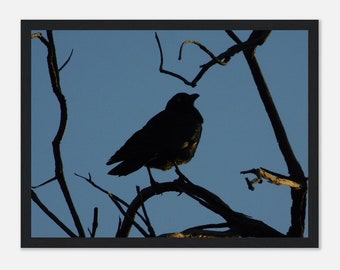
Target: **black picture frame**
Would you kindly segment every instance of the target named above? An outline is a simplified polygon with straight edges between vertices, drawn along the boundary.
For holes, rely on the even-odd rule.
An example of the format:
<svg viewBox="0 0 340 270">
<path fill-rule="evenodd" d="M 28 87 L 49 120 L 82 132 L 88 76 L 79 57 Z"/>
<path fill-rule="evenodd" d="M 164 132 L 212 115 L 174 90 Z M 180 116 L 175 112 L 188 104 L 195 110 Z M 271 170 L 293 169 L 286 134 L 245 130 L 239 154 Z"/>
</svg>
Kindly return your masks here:
<svg viewBox="0 0 340 270">
<path fill-rule="evenodd" d="M 318 124 L 319 114 L 318 98 L 319 92 L 319 74 L 318 70 L 319 50 L 318 44 L 319 34 L 319 20 L 22 20 L 21 25 L 21 154 L 21 244 L 22 248 L 60 247 L 103 247 L 126 248 L 134 247 L 143 248 L 167 248 L 171 247 L 176 248 L 222 248 L 226 247 L 235 248 L 246 248 L 261 247 L 270 248 L 274 247 L 287 248 L 316 248 L 319 244 L 319 194 L 318 190 L 319 184 L 318 170 L 319 150 Z M 308 54 L 308 83 L 309 87 L 308 104 L 308 146 L 309 150 L 308 183 L 308 237 L 304 238 L 246 238 L 214 239 L 182 239 L 160 238 L 47 238 L 31 238 L 31 232 L 31 145 L 31 120 L 30 116 L 31 110 L 31 72 L 30 72 L 31 31 L 35 29 L 41 29 L 64 30 L 68 29 L 79 30 L 114 30 L 148 30 L 167 29 L 180 30 L 184 29 L 191 30 L 199 30 L 222 29 L 225 24 L 228 28 L 238 30 L 244 29 L 261 30 L 307 30 L 309 43 Z"/>
</svg>

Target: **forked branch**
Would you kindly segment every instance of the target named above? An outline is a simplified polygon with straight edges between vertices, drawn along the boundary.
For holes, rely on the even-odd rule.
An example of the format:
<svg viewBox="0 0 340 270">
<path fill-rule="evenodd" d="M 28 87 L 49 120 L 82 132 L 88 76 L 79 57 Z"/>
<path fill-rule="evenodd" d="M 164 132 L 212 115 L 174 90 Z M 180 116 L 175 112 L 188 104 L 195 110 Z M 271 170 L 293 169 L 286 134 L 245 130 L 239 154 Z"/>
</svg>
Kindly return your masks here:
<svg viewBox="0 0 340 270">
<path fill-rule="evenodd" d="M 159 69 L 161 73 L 164 73 L 177 78 L 183 81 L 186 85 L 190 85 L 191 87 L 195 87 L 198 82 L 209 69 L 216 64 L 225 65 L 229 62 L 232 57 L 236 54 L 247 49 L 255 48 L 260 45 L 262 45 L 270 33 L 270 31 L 266 31 L 266 33 L 256 38 L 247 40 L 246 42 L 242 42 L 231 47 L 225 51 L 216 56 L 209 50 L 203 45 L 196 41 L 190 40 L 184 41 L 181 46 L 180 49 L 179 59 L 181 59 L 182 49 L 185 44 L 190 43 L 197 45 L 202 50 L 209 55 L 212 59 L 208 62 L 200 66 L 201 69 L 196 76 L 191 82 L 182 76 L 174 72 L 163 69 L 163 54 L 161 44 L 157 32 L 155 35 L 156 40 L 159 48 L 161 60 L 160 67 Z"/>
<path fill-rule="evenodd" d="M 276 185 L 286 185 L 292 188 L 297 189 L 301 189 L 302 187 L 300 183 L 294 181 L 294 179 L 291 179 L 287 176 L 282 175 L 278 173 L 273 172 L 263 168 L 259 168 L 257 169 L 252 169 L 244 171 L 241 171 L 241 174 L 247 174 L 251 173 L 257 175 L 255 176 L 257 177 L 252 180 L 251 181 L 246 178 L 249 190 L 254 190 L 254 186 L 253 185 L 257 183 L 262 183 L 262 180 L 265 179 L 269 182 Z"/>
<path fill-rule="evenodd" d="M 157 190 L 161 193 L 170 192 L 177 192 L 184 193 L 199 202 L 199 203 L 213 212 L 219 215 L 226 220 L 228 227 L 234 231 L 234 233 L 244 237 L 284 237 L 284 235 L 261 221 L 253 219 L 243 214 L 234 211 L 224 202 L 217 196 L 204 188 L 193 184 L 190 182 L 184 180 L 180 177 L 172 182 L 159 183 L 157 186 Z M 117 237 L 128 237 L 132 226 L 131 220 L 129 219 L 134 217 L 144 202 L 156 195 L 154 190 L 151 186 L 141 190 L 140 193 L 143 196 L 137 195 L 131 203 L 127 211 L 127 215 L 130 217 L 123 220 L 121 227 L 117 234 Z"/>
<path fill-rule="evenodd" d="M 307 185 L 307 179 L 304 175 L 304 173 L 300 164 L 296 158 L 290 144 L 285 130 L 265 80 L 255 55 L 255 47 L 243 51 L 245 57 L 247 61 L 257 88 L 274 131 L 279 147 L 287 166 L 289 175 L 289 179 L 292 179 L 300 185 L 301 189 L 291 188 L 292 203 L 291 210 L 291 226 L 289 229 L 288 236 L 299 237 L 303 237 L 305 226 L 306 203 Z M 248 41 L 262 39 L 266 36 L 266 31 L 253 31 L 251 35 L 249 36 Z M 228 35 L 238 44 L 242 44 L 241 40 L 231 31 L 227 31 Z"/>
<path fill-rule="evenodd" d="M 47 60 L 48 67 L 50 78 L 51 83 L 53 91 L 59 103 L 60 109 L 60 120 L 58 129 L 56 134 L 52 142 L 53 153 L 55 162 L 55 178 L 59 184 L 69 209 L 73 219 L 75 225 L 78 231 L 79 237 L 85 237 L 85 233 L 79 217 L 72 200 L 65 178 L 63 169 L 63 165 L 60 148 L 61 142 L 66 128 L 67 120 L 67 107 L 66 100 L 63 94 L 60 83 L 59 73 L 60 69 L 58 67 L 56 53 L 53 36 L 52 30 L 47 30 L 47 39 L 45 39 L 41 33 L 37 33 L 32 35 L 32 39 L 36 37 L 46 46 L 48 51 Z"/>
</svg>

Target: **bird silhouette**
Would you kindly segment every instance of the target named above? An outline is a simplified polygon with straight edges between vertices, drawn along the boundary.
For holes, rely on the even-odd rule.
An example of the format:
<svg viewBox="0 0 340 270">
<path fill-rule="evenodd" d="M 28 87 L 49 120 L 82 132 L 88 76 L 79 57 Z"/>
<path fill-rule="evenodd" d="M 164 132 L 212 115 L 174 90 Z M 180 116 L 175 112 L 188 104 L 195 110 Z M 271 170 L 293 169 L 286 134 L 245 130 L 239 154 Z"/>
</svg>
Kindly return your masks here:
<svg viewBox="0 0 340 270">
<path fill-rule="evenodd" d="M 119 162 L 121 162 L 107 173 L 111 175 L 125 176 L 139 169 L 144 166 L 146 167 L 149 175 L 151 185 L 153 186 L 157 183 L 152 176 L 150 168 L 154 168 L 163 170 L 167 170 L 175 166 L 177 170 L 179 165 L 184 164 L 190 161 L 194 155 L 201 136 L 203 119 L 200 113 L 194 106 L 194 101 L 200 96 L 197 94 L 178 93 L 167 102 L 165 109 L 150 119 L 143 128 L 134 133 L 126 142 L 108 161 L 105 165 L 110 165 Z"/>
</svg>

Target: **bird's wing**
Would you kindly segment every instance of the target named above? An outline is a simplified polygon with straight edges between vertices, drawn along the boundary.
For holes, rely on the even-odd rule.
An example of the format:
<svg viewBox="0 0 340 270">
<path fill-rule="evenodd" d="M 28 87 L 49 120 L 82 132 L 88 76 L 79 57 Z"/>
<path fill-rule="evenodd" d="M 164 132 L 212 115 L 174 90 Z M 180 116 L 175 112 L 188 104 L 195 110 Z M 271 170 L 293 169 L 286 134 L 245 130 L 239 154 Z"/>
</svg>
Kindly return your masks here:
<svg viewBox="0 0 340 270">
<path fill-rule="evenodd" d="M 178 151 L 180 149 L 185 148 L 187 144 L 192 142 L 194 140 L 199 140 L 200 138 L 202 128 L 200 119 L 193 118 L 191 114 L 187 115 L 172 113 L 166 112 L 168 111 L 164 111 L 157 115 L 148 122 L 143 129 L 147 135 L 146 141 L 148 141 L 147 145 L 150 147 L 150 151 L 153 153 Z"/>
<path fill-rule="evenodd" d="M 167 111 L 162 111 L 156 115 L 148 121 L 144 127 L 133 134 L 125 143 L 110 159 L 106 164 L 109 165 L 121 161 L 128 159 L 141 160 L 145 160 L 145 162 L 154 155 L 155 151 L 161 144 L 160 139 L 163 135 L 167 125 L 163 122 L 167 122 L 169 118 Z"/>
<path fill-rule="evenodd" d="M 177 151 L 186 147 L 186 145 L 194 141 L 199 141 L 202 129 L 200 120 L 194 119 L 190 116 L 186 117 L 181 114 L 171 113 L 165 110 L 163 110 L 148 121 L 144 127 L 133 134 L 126 142 L 110 159 L 107 163 L 108 165 L 125 160 L 133 160 L 141 162 L 146 162 L 155 157 L 160 153 Z"/>
</svg>

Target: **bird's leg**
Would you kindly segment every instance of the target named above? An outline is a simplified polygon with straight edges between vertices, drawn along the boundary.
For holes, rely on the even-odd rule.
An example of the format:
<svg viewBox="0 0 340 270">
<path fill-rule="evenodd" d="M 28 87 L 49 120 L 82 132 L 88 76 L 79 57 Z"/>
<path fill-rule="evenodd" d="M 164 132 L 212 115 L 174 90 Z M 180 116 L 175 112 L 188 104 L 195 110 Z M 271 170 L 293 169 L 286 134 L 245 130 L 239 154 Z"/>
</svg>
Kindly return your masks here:
<svg viewBox="0 0 340 270">
<path fill-rule="evenodd" d="M 151 173 L 151 171 L 150 167 L 147 166 L 147 169 L 149 176 L 151 186 L 153 186 L 157 183 L 153 177 Z"/>
<path fill-rule="evenodd" d="M 175 171 L 178 175 L 179 177 L 179 179 L 177 180 L 183 181 L 188 183 L 192 183 L 191 182 L 179 169 L 176 163 L 174 161 Z"/>
<path fill-rule="evenodd" d="M 156 193 L 160 193 L 157 191 L 159 190 L 158 186 L 159 188 L 159 183 L 154 179 L 151 173 L 151 170 L 149 166 L 146 166 L 149 176 L 151 186 L 155 189 Z"/>
</svg>

